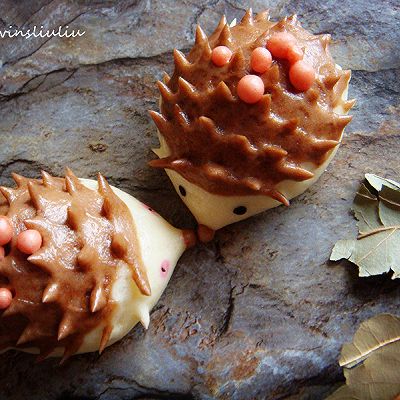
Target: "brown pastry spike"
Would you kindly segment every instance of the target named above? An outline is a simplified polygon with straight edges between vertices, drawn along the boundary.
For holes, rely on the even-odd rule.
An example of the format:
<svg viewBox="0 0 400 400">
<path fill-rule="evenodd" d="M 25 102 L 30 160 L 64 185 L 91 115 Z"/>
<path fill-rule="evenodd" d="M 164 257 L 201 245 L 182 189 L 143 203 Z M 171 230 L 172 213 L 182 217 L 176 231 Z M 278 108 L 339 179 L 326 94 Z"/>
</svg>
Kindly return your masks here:
<svg viewBox="0 0 400 400">
<path fill-rule="evenodd" d="M 228 47 L 232 45 L 232 36 L 229 24 L 225 24 L 218 38 L 217 43 L 218 46 L 226 46 Z"/>
<path fill-rule="evenodd" d="M 240 22 L 241 25 L 252 25 L 253 23 L 253 15 L 252 10 L 250 7 L 246 12 L 242 18 Z"/>
<path fill-rule="evenodd" d="M 140 251 L 135 232 L 131 227 L 134 224 L 131 216 L 127 217 L 122 214 L 119 209 L 126 207 L 122 200 L 117 197 L 102 175 L 98 174 L 99 191 L 104 198 L 103 209 L 107 217 L 112 223 L 114 227 L 114 232 L 112 238 L 112 246 L 117 246 L 123 249 L 123 254 L 121 258 L 130 266 L 134 280 L 143 295 L 151 295 L 151 290 L 145 269 L 142 264 L 137 262 L 140 257 Z"/>
<path fill-rule="evenodd" d="M 0 213 L 8 217 L 12 223 L 15 234 L 4 259 L 0 261 L 0 281 L 9 282 L 6 286 L 15 294 L 9 307 L 0 313 L 0 349 L 11 347 L 22 348 L 39 348 L 41 360 L 58 348 L 65 348 L 63 360 L 78 351 L 87 333 L 97 328 L 109 333 L 113 330 L 110 321 L 115 307 L 111 299 L 111 288 L 122 259 L 131 268 L 133 277 L 140 291 L 145 294 L 150 294 L 150 288 L 137 244 L 134 222 L 128 208 L 113 192 L 103 177 L 99 178 L 99 191 L 89 190 L 68 168 L 65 178 L 54 178 L 44 171 L 40 180 L 29 179 L 13 174 L 17 187 L 13 189 L 1 188 L 8 203 L 1 202 Z M 15 237 L 25 229 L 34 229 L 40 232 L 42 239 L 42 247 L 30 256 L 19 252 Z M 114 255 L 112 248 L 117 236 L 123 239 L 116 240 L 124 250 L 121 258 Z M 103 336 L 101 348 L 106 345 L 110 334 Z"/>
<path fill-rule="evenodd" d="M 328 51 L 330 35 L 313 35 L 301 27 L 296 14 L 275 23 L 270 21 L 268 10 L 254 17 L 249 9 L 238 25 L 230 27 L 223 16 L 215 30 L 208 38 L 201 28 L 197 27 L 195 44 L 187 56 L 178 51 L 174 52 L 175 70 L 168 82 L 159 86 L 161 94 L 161 114 L 152 112 L 152 117 L 166 144 L 169 156 L 149 162 L 151 166 L 174 170 L 190 182 L 213 194 L 229 196 L 254 195 L 267 195 L 288 205 L 288 201 L 276 188 L 279 183 L 286 180 L 305 181 L 314 178 L 313 172 L 303 169 L 304 165 L 313 164 L 313 171 L 323 164 L 340 141 L 343 130 L 352 117 L 337 114 L 337 105 L 348 111 L 354 103 L 342 100 L 350 78 L 350 72 L 339 70 Z M 310 89 L 302 92 L 295 90 L 289 78 L 289 61 L 274 57 L 270 68 L 264 73 L 257 73 L 264 85 L 264 94 L 260 101 L 250 104 L 238 98 L 237 89 L 239 81 L 246 75 L 255 73 L 250 66 L 250 58 L 253 50 L 259 46 L 265 47 L 269 39 L 277 32 L 288 32 L 293 35 L 299 48 L 303 50 L 305 60 L 317 71 L 316 80 Z M 212 62 L 210 49 L 208 56 L 204 56 L 204 46 L 213 49 L 219 45 L 227 46 L 232 53 L 229 63 L 219 67 Z"/>
</svg>

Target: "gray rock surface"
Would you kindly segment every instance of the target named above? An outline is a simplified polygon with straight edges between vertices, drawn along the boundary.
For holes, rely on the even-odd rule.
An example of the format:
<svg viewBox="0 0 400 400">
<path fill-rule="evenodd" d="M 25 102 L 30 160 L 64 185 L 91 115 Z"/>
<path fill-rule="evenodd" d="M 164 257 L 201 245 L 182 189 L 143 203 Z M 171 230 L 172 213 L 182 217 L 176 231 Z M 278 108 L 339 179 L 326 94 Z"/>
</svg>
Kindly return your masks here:
<svg viewBox="0 0 400 400">
<path fill-rule="evenodd" d="M 360 279 L 350 263 L 328 263 L 330 251 L 337 239 L 355 236 L 356 228 L 349 210 L 357 187 L 365 172 L 371 172 L 400 179 L 400 103 L 399 5 L 395 0 L 373 2 L 342 0 L 278 1 L 252 1 L 255 11 L 270 7 L 274 18 L 297 12 L 304 25 L 316 33 L 329 32 L 333 34 L 332 52 L 343 67 L 354 69 L 350 94 L 359 101 L 353 111 L 354 118 L 336 158 L 318 183 L 292 203 L 290 208 L 279 208 L 221 230 L 212 243 L 194 248 L 183 256 L 167 290 L 153 312 L 148 332 L 138 326 L 126 337 L 103 353 L 78 356 L 61 368 L 55 359 L 36 364 L 31 356 L 13 351 L 0 356 L 0 399 L 156 399 L 160 398 L 189 399 L 322 399 L 344 380 L 337 361 L 342 344 L 350 339 L 360 322 L 380 312 L 398 313 L 400 302 L 400 284 L 386 276 Z M 230 18 L 241 17 L 249 2 L 215 0 L 191 1 L 129 1 L 1 0 L 0 29 L 13 25 L 23 28 L 42 25 L 47 29 L 64 25 L 87 31 L 81 38 L 0 39 L 0 176 L 2 184 L 9 184 L 11 171 L 35 177 L 42 168 L 53 174 L 62 174 L 65 165 L 70 165 L 80 177 L 93 177 L 99 170 L 114 184 L 148 203 L 177 227 L 192 227 L 195 223 L 163 173 L 149 168 L 146 163 L 152 156 L 150 148 L 157 144 L 155 129 L 148 116 L 147 109 L 155 108 L 158 96 L 154 81 L 173 68 L 172 48 L 188 49 L 192 43 L 195 24 L 199 21 L 209 33 L 223 12 Z"/>
</svg>

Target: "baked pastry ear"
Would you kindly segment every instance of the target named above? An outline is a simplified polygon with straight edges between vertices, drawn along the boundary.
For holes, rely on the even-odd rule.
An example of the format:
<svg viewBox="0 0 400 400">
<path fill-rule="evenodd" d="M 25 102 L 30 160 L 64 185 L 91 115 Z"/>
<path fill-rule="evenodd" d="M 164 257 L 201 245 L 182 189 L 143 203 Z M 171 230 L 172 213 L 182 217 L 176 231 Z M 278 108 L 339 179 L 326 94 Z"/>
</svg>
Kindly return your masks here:
<svg viewBox="0 0 400 400">
<path fill-rule="evenodd" d="M 12 300 L 0 312 L 0 352 L 11 348 L 39 354 L 40 359 L 49 356 L 63 356 L 63 360 L 76 353 L 100 351 L 123 337 L 139 322 L 147 329 L 150 319 L 150 312 L 165 289 L 180 256 L 186 248 L 194 243 L 194 233 L 174 228 L 153 210 L 130 195 L 109 185 L 103 176 L 99 175 L 98 181 L 78 178 L 68 169 L 65 178 L 55 178 L 44 172 L 41 179 L 36 180 L 14 175 L 16 188 L 1 187 L 0 208 L 1 219 L 12 227 L 12 236 L 4 247 L 4 256 L 0 261 L 0 289 L 12 292 Z M 27 232 L 33 232 L 40 237 L 39 247 L 31 248 L 26 240 Z M 0 238 L 4 229 L 0 227 Z"/>
<path fill-rule="evenodd" d="M 335 64 L 328 50 L 329 35 L 316 36 L 303 29 L 295 16 L 276 22 L 270 22 L 267 11 L 254 17 L 249 10 L 238 25 L 228 25 L 224 17 L 210 38 L 198 27 L 196 33 L 196 43 L 187 56 L 175 49 L 175 69 L 173 75 L 158 83 L 160 94 L 160 113 L 152 111 L 151 115 L 158 129 L 160 148 L 153 150 L 159 158 L 150 162 L 151 166 L 165 169 L 179 195 L 200 224 L 214 230 L 282 204 L 289 205 L 289 200 L 302 193 L 318 179 L 334 156 L 342 139 L 344 129 L 351 119 L 347 114 L 355 102 L 346 100 L 351 73 Z"/>
</svg>

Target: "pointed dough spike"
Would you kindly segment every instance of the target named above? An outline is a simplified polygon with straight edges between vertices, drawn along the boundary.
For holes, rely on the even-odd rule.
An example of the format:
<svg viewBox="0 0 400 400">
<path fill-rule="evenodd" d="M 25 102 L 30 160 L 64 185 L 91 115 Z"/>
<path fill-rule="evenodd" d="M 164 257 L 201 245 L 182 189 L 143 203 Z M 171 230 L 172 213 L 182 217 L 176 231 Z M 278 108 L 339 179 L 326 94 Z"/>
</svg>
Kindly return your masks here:
<svg viewBox="0 0 400 400">
<path fill-rule="evenodd" d="M 218 36 L 221 32 L 226 24 L 227 24 L 227 20 L 225 15 L 223 15 L 220 19 L 218 25 L 212 34 L 213 37 L 218 37 Z"/>
<path fill-rule="evenodd" d="M 232 34 L 230 29 L 229 24 L 225 24 L 225 25 L 220 34 L 217 41 L 218 45 L 228 46 L 228 47 L 232 45 Z"/>
<path fill-rule="evenodd" d="M 215 134 L 219 134 L 218 130 L 213 120 L 210 118 L 203 116 L 202 116 L 198 118 L 198 120 L 200 124 L 203 128 L 204 129 L 213 135 Z"/>
<path fill-rule="evenodd" d="M 114 233 L 112 236 L 111 243 L 110 247 L 111 247 L 112 252 L 115 257 L 121 259 L 127 254 L 128 244 L 127 245 L 127 240 L 123 234 L 121 233 Z"/>
<path fill-rule="evenodd" d="M 168 122 L 164 117 L 163 115 L 155 111 L 150 110 L 149 113 L 151 117 L 156 125 L 159 131 L 162 133 L 168 129 Z"/>
<path fill-rule="evenodd" d="M 112 190 L 110 186 L 104 176 L 100 173 L 98 173 L 98 190 L 101 195 L 106 196 L 110 194 L 110 190 L 112 193 Z"/>
<path fill-rule="evenodd" d="M 107 304 L 107 300 L 105 292 L 102 286 L 97 286 L 92 290 L 90 298 L 90 309 L 92 313 L 99 311 L 104 308 Z"/>
<path fill-rule="evenodd" d="M 260 190 L 262 186 L 262 182 L 256 178 L 250 177 L 248 177 L 241 180 L 243 184 L 252 190 L 257 191 L 259 191 Z"/>
<path fill-rule="evenodd" d="M 148 329 L 150 321 L 150 317 L 149 312 L 142 307 L 142 308 L 139 309 L 139 318 L 140 322 L 146 330 Z"/>
<path fill-rule="evenodd" d="M 3 187 L 0 187 L 0 191 L 10 206 L 11 204 L 11 203 L 17 199 L 17 194 L 16 194 L 14 189 L 12 189 L 5 187 L 1 186 Z"/>
<path fill-rule="evenodd" d="M 341 115 L 336 118 L 336 123 L 340 128 L 344 129 L 348 123 L 352 120 L 352 116 L 346 115 Z"/>
<path fill-rule="evenodd" d="M 324 49 L 326 50 L 331 42 L 331 35 L 329 34 L 324 34 L 320 35 L 320 40 Z"/>
<path fill-rule="evenodd" d="M 163 82 L 159 81 L 158 80 L 157 85 L 158 87 L 162 98 L 164 102 L 169 103 L 174 103 L 175 101 L 175 97 L 173 93 Z"/>
<path fill-rule="evenodd" d="M 42 298 L 42 302 L 44 303 L 48 303 L 53 302 L 56 300 L 58 293 L 57 294 L 59 286 L 57 283 L 51 283 L 47 285 L 43 292 Z"/>
<path fill-rule="evenodd" d="M 330 150 L 331 150 L 337 146 L 338 146 L 339 142 L 334 140 L 322 139 L 315 139 L 312 143 L 312 147 L 317 150 L 322 152 L 326 152 Z"/>
<path fill-rule="evenodd" d="M 164 84 L 168 84 L 169 83 L 171 78 L 170 77 L 165 71 L 163 74 L 163 82 Z"/>
<path fill-rule="evenodd" d="M 36 184 L 32 181 L 28 181 L 27 187 L 28 187 L 29 194 L 34 207 L 35 207 L 37 211 L 41 211 L 41 203 L 40 205 L 41 196 L 38 191 L 38 188 Z"/>
<path fill-rule="evenodd" d="M 196 94 L 196 90 L 194 86 L 193 86 L 187 81 L 181 77 L 179 77 L 178 80 L 179 91 L 187 96 L 191 98 L 195 96 Z"/>
<path fill-rule="evenodd" d="M 71 206 L 67 208 L 67 219 L 66 223 L 71 227 L 71 229 L 75 230 L 79 227 L 80 221 L 80 217 L 79 213 L 76 209 L 76 205 L 71 205 Z"/>
<path fill-rule="evenodd" d="M 53 186 L 53 178 L 50 174 L 43 170 L 42 169 L 41 173 L 43 185 L 46 187 L 50 187 Z"/>
<path fill-rule="evenodd" d="M 351 111 L 349 110 L 355 105 L 356 101 L 356 99 L 353 99 L 343 102 L 342 106 L 345 112 Z"/>
<path fill-rule="evenodd" d="M 18 174 L 14 172 L 12 173 L 11 174 L 13 180 L 14 180 L 18 187 L 20 187 L 24 185 L 24 184 L 27 180 L 27 178 L 23 177 L 24 176 Z"/>
<path fill-rule="evenodd" d="M 174 116 L 177 121 L 182 128 L 185 129 L 190 125 L 186 115 L 182 109 L 179 105 L 180 104 L 175 104 L 174 107 Z"/>
<path fill-rule="evenodd" d="M 269 195 L 274 199 L 280 202 L 287 207 L 291 205 L 290 204 L 289 200 L 280 192 L 275 190 L 273 190 Z"/>
<path fill-rule="evenodd" d="M 28 230 L 29 229 L 34 229 L 39 231 L 47 230 L 47 223 L 44 219 L 40 218 L 35 219 L 35 218 L 31 219 L 28 219 L 24 220 L 24 223 Z"/>
<path fill-rule="evenodd" d="M 229 63 L 229 69 L 232 71 L 240 71 L 244 69 L 244 67 L 245 61 L 242 49 L 239 48 L 234 54 L 231 59 Z"/>
<path fill-rule="evenodd" d="M 48 262 L 53 258 L 48 254 L 46 249 L 42 247 L 42 249 L 31 255 L 27 258 L 27 260 L 41 269 L 48 273 L 51 273 L 51 264 Z"/>
<path fill-rule="evenodd" d="M 62 365 L 73 355 L 78 351 L 80 346 L 79 343 L 79 342 L 74 341 L 76 342 L 68 343 L 65 348 L 63 356 L 59 364 Z"/>
<path fill-rule="evenodd" d="M 113 330 L 112 326 L 108 325 L 103 330 L 102 336 L 100 341 L 99 350 L 99 354 L 101 354 L 104 350 L 111 336 L 112 330 Z"/>
<path fill-rule="evenodd" d="M 195 44 L 199 46 L 204 46 L 207 42 L 208 44 L 208 38 L 204 31 L 203 30 L 200 25 L 197 25 L 196 30 L 195 40 Z"/>
<path fill-rule="evenodd" d="M 18 339 L 17 343 L 16 341 L 16 346 L 18 346 L 24 344 L 33 340 L 36 338 L 37 338 L 37 333 L 35 327 L 28 323 L 28 325 L 27 325 Z"/>
<path fill-rule="evenodd" d="M 302 181 L 310 179 L 314 177 L 314 174 L 307 170 L 287 162 L 283 161 L 278 165 L 278 170 L 282 173 L 286 174 L 288 178 L 298 181 Z"/>
<path fill-rule="evenodd" d="M 297 14 L 294 14 L 290 16 L 287 19 L 287 21 L 293 25 L 297 25 L 298 23 L 298 18 Z"/>
<path fill-rule="evenodd" d="M 231 91 L 224 81 L 221 81 L 214 90 L 214 94 L 222 100 L 225 100 L 229 102 L 233 102 L 235 99 Z"/>
<path fill-rule="evenodd" d="M 186 71 L 190 68 L 191 64 L 186 58 L 184 54 L 180 51 L 178 49 L 174 49 L 174 60 L 176 68 L 181 72 Z"/>
<path fill-rule="evenodd" d="M 243 25 L 252 25 L 253 23 L 253 17 L 252 8 L 249 8 L 244 15 L 241 20 L 240 24 Z"/>
<path fill-rule="evenodd" d="M 74 329 L 73 326 L 72 321 L 69 315 L 67 313 L 62 319 L 59 325 L 58 332 L 57 340 L 60 341 L 64 339 L 68 336 L 73 333 Z"/>
<path fill-rule="evenodd" d="M 78 180 L 77 176 L 73 173 L 72 169 L 68 167 L 66 167 L 65 170 L 65 175 L 71 178 L 72 180 L 77 181 L 78 181 Z"/>
<path fill-rule="evenodd" d="M 287 156 L 289 154 L 286 150 L 279 146 L 267 144 L 261 147 L 261 152 L 265 154 L 274 159 L 280 159 Z"/>
<path fill-rule="evenodd" d="M 68 193 L 72 195 L 77 192 L 77 188 L 74 181 L 68 176 L 66 176 L 65 179 L 66 189 Z"/>
<path fill-rule="evenodd" d="M 86 245 L 84 245 L 77 257 L 77 262 L 78 264 L 83 270 L 88 269 L 92 266 L 93 260 L 96 256 L 96 253 L 94 249 Z"/>
</svg>

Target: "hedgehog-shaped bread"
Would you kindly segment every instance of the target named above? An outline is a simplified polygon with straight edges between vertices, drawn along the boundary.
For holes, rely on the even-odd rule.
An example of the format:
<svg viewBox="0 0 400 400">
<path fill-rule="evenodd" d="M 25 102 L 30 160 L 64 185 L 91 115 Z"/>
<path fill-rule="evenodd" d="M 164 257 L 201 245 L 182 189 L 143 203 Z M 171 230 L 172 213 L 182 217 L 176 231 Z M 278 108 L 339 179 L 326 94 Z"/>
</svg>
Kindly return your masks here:
<svg viewBox="0 0 400 400">
<path fill-rule="evenodd" d="M 175 188 L 200 225 L 215 230 L 281 204 L 288 205 L 290 199 L 302 193 L 319 178 L 336 152 L 346 126 L 352 118 L 345 115 L 355 102 L 347 100 L 347 91 L 351 73 L 343 70 L 335 64 L 328 50 L 330 35 L 313 35 L 301 27 L 295 15 L 275 23 L 269 20 L 268 11 L 253 17 L 250 9 L 239 24 L 227 24 L 224 16 L 212 35 L 208 38 L 201 28 L 197 27 L 195 45 L 187 56 L 174 49 L 175 70 L 172 77 L 165 76 L 164 82 L 159 82 L 161 113 L 152 111 L 151 115 L 159 131 L 160 148 L 155 150 L 159 158 L 150 162 L 151 166 L 165 169 Z"/>
<path fill-rule="evenodd" d="M 178 259 L 187 246 L 193 244 L 192 232 L 175 229 L 150 208 L 119 189 L 111 187 L 100 174 L 97 181 L 78 178 L 68 169 L 65 178 L 55 178 L 44 172 L 40 180 L 30 179 L 17 175 L 12 175 L 18 187 L 12 189 L 1 186 L 0 205 L 0 352 L 12 348 L 39 354 L 40 359 L 50 356 L 63 356 L 63 360 L 76 353 L 100 351 L 121 338 L 139 321 L 147 328 L 149 321 L 149 313 L 165 289 Z"/>
</svg>

